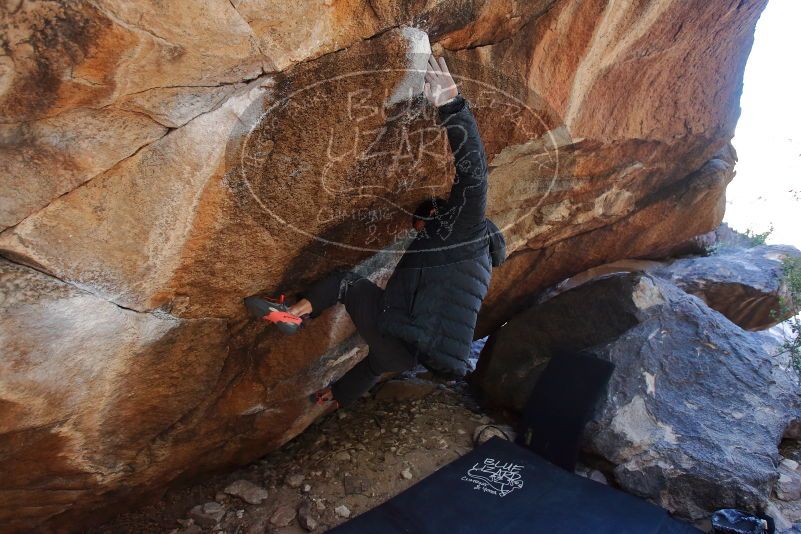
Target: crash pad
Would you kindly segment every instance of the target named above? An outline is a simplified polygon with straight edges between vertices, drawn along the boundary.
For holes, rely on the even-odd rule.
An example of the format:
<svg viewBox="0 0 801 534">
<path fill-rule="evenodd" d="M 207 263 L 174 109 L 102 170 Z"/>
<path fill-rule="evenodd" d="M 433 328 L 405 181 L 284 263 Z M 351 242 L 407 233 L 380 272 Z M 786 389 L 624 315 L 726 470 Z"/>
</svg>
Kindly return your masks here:
<svg viewBox="0 0 801 534">
<path fill-rule="evenodd" d="M 573 534 L 583 532 L 598 534 L 686 534 L 702 532 L 689 525 L 671 518 L 666 511 L 641 499 L 559 468 L 528 449 L 498 438 L 494 438 L 443 468 L 383 504 L 329 531 L 338 534 L 364 533 L 453 534 L 499 534 L 524 533 Z"/>
</svg>

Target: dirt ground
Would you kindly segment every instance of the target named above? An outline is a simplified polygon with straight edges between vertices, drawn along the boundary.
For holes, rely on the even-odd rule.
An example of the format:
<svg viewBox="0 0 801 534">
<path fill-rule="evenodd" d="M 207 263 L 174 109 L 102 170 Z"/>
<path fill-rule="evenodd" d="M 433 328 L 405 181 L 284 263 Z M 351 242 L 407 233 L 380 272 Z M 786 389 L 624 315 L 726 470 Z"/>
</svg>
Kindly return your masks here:
<svg viewBox="0 0 801 534">
<path fill-rule="evenodd" d="M 473 434 L 476 427 L 493 421 L 482 412 L 463 381 L 442 382 L 434 380 L 428 373 L 419 373 L 385 383 L 350 407 L 320 418 L 302 434 L 279 450 L 244 468 L 208 479 L 200 484 L 168 492 L 159 503 L 119 516 L 93 533 L 239 533 L 246 534 L 323 532 L 385 501 L 473 448 Z M 250 504 L 224 491 L 237 480 L 237 486 L 247 489 L 245 498 L 257 504 Z"/>
</svg>

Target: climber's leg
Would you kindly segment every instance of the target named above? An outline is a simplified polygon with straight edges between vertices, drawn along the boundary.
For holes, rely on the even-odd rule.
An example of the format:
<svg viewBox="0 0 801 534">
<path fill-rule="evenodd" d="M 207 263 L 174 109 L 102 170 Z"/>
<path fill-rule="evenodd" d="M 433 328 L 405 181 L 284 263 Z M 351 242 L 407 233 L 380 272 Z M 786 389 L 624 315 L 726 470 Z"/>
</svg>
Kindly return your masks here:
<svg viewBox="0 0 801 534">
<path fill-rule="evenodd" d="M 356 400 L 373 387 L 384 372 L 402 372 L 413 368 L 416 364 L 416 360 L 412 353 L 398 340 L 393 339 L 394 343 L 389 343 L 379 346 L 374 345 L 370 346 L 368 356 L 360 362 L 340 379 L 332 385 L 331 390 L 334 397 L 340 406 L 347 406 Z"/>
<path fill-rule="evenodd" d="M 347 293 L 350 286 L 356 281 L 363 278 L 359 275 L 349 271 L 338 270 L 332 273 L 312 286 L 308 291 L 302 293 L 297 303 L 289 308 L 292 313 L 301 312 L 300 314 L 309 313 L 312 318 L 319 316 L 324 310 L 332 306 L 338 302 L 344 302 L 344 298 Z"/>
<path fill-rule="evenodd" d="M 383 290 L 367 279 L 355 273 L 346 271 L 336 271 L 311 287 L 308 291 L 300 295 L 301 299 L 288 311 L 295 313 L 310 313 L 310 317 L 317 317 L 326 309 L 339 302 L 344 304 L 359 333 L 369 346 L 369 355 L 331 387 L 334 398 L 341 406 L 348 405 L 370 389 L 384 372 L 400 372 L 413 368 L 416 363 L 416 357 L 402 341 L 395 338 L 383 336 L 378 329 L 378 318 L 381 312 L 381 305 Z M 327 389 L 317 392 L 316 398 L 327 395 Z"/>
<path fill-rule="evenodd" d="M 344 297 L 344 304 L 359 333 L 368 344 L 369 350 L 367 357 L 359 363 L 331 387 L 333 394 L 341 406 L 347 406 L 369 390 L 378 380 L 384 372 L 403 372 L 416 366 L 416 358 L 404 342 L 396 338 L 382 335 L 378 328 L 378 318 L 381 312 L 381 304 L 383 290 L 367 279 L 361 278 L 351 283 Z"/>
<path fill-rule="evenodd" d="M 342 302 L 349 285 L 362 277 L 354 273 L 346 271 L 336 271 L 316 284 L 297 302 L 291 306 L 284 305 L 283 296 L 275 300 L 253 296 L 245 299 L 245 305 L 252 316 L 274 324 L 282 331 L 289 334 L 297 332 L 301 326 L 304 316 L 316 317 L 320 315 L 324 310 L 338 302 Z"/>
</svg>

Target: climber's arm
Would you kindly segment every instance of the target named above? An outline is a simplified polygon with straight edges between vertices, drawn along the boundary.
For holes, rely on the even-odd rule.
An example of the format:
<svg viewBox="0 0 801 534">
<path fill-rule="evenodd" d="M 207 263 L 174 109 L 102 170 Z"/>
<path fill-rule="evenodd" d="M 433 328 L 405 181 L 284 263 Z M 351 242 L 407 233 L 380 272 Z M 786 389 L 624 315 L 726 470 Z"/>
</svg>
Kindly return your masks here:
<svg viewBox="0 0 801 534">
<path fill-rule="evenodd" d="M 425 93 L 430 102 L 437 106 L 440 123 L 446 129 L 449 142 L 455 160 L 456 174 L 451 192 L 445 210 L 453 217 L 454 231 L 468 230 L 484 222 L 488 187 L 488 168 L 484 149 L 475 119 L 466 100 L 460 95 L 443 59 L 439 57 L 439 65 L 431 56 L 426 79 Z"/>
<path fill-rule="evenodd" d="M 444 105 L 438 109 L 441 124 L 446 128 L 449 141 L 455 162 L 456 174 L 445 210 L 455 214 L 454 230 L 466 230 L 484 223 L 488 188 L 488 168 L 484 149 L 475 119 L 466 100 L 460 95 L 452 102 Z"/>
</svg>

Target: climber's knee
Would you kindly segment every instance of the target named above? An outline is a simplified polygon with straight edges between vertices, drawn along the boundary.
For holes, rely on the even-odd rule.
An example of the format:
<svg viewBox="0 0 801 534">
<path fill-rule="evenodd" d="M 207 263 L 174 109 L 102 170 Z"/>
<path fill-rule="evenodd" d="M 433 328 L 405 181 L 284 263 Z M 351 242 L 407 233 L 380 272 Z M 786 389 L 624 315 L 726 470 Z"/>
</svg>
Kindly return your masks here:
<svg viewBox="0 0 801 534">
<path fill-rule="evenodd" d="M 350 289 L 357 281 L 363 278 L 362 276 L 351 271 L 341 271 L 339 274 L 340 277 L 337 301 L 341 303 L 345 303 L 345 300 Z"/>
<path fill-rule="evenodd" d="M 349 288 L 354 282 L 357 275 L 345 270 L 338 270 L 331 273 L 315 284 L 309 289 L 299 294 L 299 298 L 306 298 L 311 304 L 312 308 L 311 317 L 314 318 L 319 316 L 326 309 L 332 306 L 338 302 L 343 302 Z"/>
</svg>

